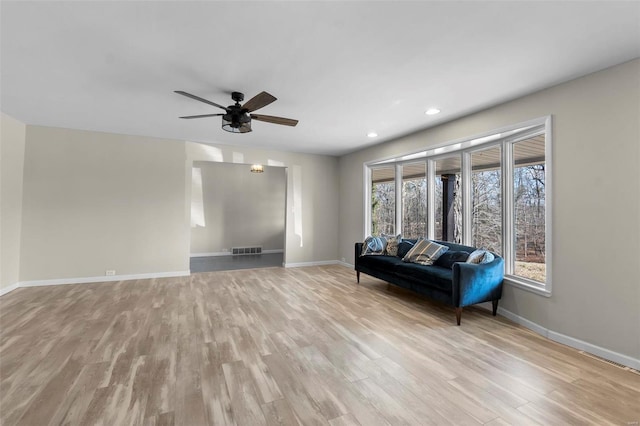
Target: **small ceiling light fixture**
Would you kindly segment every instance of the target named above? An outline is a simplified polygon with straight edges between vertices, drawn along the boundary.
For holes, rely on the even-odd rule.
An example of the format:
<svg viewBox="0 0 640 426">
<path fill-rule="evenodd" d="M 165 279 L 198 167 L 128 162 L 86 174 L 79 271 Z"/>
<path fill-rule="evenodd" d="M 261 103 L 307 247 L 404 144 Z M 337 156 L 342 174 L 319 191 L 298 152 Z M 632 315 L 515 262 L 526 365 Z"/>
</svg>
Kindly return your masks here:
<svg viewBox="0 0 640 426">
<path fill-rule="evenodd" d="M 263 165 L 259 164 L 253 164 L 250 169 L 251 172 L 254 173 L 263 173 L 264 171 Z"/>
<path fill-rule="evenodd" d="M 435 115 L 441 112 L 441 110 L 437 108 L 430 108 L 424 113 L 427 115 Z"/>
<path fill-rule="evenodd" d="M 375 132 L 370 132 L 366 135 L 370 138 L 374 138 L 378 136 L 379 135 Z"/>
</svg>

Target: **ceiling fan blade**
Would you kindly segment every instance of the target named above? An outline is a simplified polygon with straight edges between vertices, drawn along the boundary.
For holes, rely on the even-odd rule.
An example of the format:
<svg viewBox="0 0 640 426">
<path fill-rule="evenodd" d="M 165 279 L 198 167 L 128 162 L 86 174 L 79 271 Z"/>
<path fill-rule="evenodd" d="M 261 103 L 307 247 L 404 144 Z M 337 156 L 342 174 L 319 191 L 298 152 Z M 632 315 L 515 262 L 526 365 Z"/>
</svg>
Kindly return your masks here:
<svg viewBox="0 0 640 426">
<path fill-rule="evenodd" d="M 225 107 L 220 105 L 202 98 L 192 94 L 182 91 L 173 91 L 176 93 L 207 104 L 223 109 L 226 111 L 228 109 Z"/>
<path fill-rule="evenodd" d="M 251 112 L 261 108 L 277 100 L 274 96 L 264 91 L 257 95 L 252 98 L 243 105 L 243 109 L 245 109 Z"/>
<path fill-rule="evenodd" d="M 283 125 L 294 126 L 298 125 L 298 120 L 274 116 L 262 115 L 251 114 L 251 118 L 260 121 L 268 122 L 270 123 Z"/>
<path fill-rule="evenodd" d="M 202 115 L 184 116 L 178 118 L 184 119 L 188 119 L 201 118 L 208 117 L 221 116 L 226 115 L 221 113 L 222 114 L 206 114 Z"/>
</svg>

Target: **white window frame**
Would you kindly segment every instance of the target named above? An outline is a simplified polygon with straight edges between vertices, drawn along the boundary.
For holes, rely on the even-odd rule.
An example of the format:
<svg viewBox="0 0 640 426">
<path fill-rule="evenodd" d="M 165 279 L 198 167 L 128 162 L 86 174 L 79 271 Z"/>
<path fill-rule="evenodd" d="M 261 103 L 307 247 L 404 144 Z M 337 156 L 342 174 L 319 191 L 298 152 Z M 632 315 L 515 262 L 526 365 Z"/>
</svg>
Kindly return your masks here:
<svg viewBox="0 0 640 426">
<path fill-rule="evenodd" d="M 468 217 L 468 223 L 464 222 L 463 235 L 464 245 L 473 246 L 472 235 L 472 205 L 471 201 L 473 188 L 472 183 L 472 162 L 471 155 L 497 147 L 501 147 L 501 166 L 504 162 L 504 152 L 503 139 L 498 140 L 477 145 L 472 149 L 467 150 L 464 155 L 468 156 L 467 164 L 467 168 L 462 171 L 468 176 L 468 191 L 464 191 L 467 199 L 463 198 L 463 211 L 466 211 L 466 217 Z M 504 213 L 506 209 L 505 202 L 505 180 L 503 175 L 505 171 L 502 167 L 501 174 L 501 196 L 502 216 L 503 229 L 505 225 Z M 503 252 L 506 248 L 504 243 L 505 233 L 504 228 L 502 234 L 503 240 L 502 244 Z M 505 260 L 506 264 L 506 258 L 502 256 Z"/>
<path fill-rule="evenodd" d="M 408 153 L 400 156 L 363 163 L 364 190 L 364 237 L 371 234 L 371 170 L 376 167 L 383 167 L 395 166 L 396 209 L 395 216 L 395 235 L 402 229 L 402 164 L 417 163 L 423 158 L 426 166 L 427 190 L 427 238 L 433 239 L 435 230 L 435 161 L 456 154 L 461 155 L 462 191 L 462 241 L 464 245 L 471 245 L 472 210 L 471 201 L 471 154 L 496 146 L 502 146 L 502 189 L 503 227 L 502 231 L 503 257 L 505 261 L 505 283 L 550 298 L 552 290 L 552 187 L 552 116 L 547 116 L 492 131 L 475 137 L 465 138 L 436 145 L 425 151 Z M 545 135 L 545 248 L 546 282 L 542 283 L 512 274 L 515 261 L 514 245 L 513 172 L 513 147 L 515 143 L 541 133 Z"/>
<path fill-rule="evenodd" d="M 552 285 L 552 198 L 551 194 L 552 190 L 551 131 L 551 119 L 549 115 L 544 123 L 527 131 L 505 139 L 503 147 L 503 177 L 502 182 L 504 186 L 503 191 L 503 222 L 506 226 L 503 230 L 503 241 L 505 265 L 505 281 L 512 285 L 547 297 L 551 297 Z M 514 233 L 513 180 L 513 147 L 516 143 L 542 133 L 545 135 L 545 252 L 546 282 L 542 283 L 523 277 L 514 275 L 512 269 L 515 264 L 514 247 L 515 237 Z"/>
</svg>

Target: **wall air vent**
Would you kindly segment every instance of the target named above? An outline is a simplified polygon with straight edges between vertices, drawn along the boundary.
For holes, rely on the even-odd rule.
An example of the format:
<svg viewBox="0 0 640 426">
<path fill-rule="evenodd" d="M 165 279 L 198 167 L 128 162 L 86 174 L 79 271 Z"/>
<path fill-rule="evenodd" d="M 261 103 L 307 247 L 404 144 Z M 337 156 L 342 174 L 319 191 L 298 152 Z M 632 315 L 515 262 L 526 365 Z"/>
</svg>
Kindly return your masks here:
<svg viewBox="0 0 640 426">
<path fill-rule="evenodd" d="M 611 365 L 624 370 L 640 375 L 640 371 L 637 370 L 619 363 L 607 359 L 591 353 L 584 351 L 579 351 L 579 353 L 583 355 L 591 358 Z"/>
<path fill-rule="evenodd" d="M 233 247 L 232 250 L 232 255 L 250 255 L 261 254 L 262 252 L 262 247 Z"/>
</svg>

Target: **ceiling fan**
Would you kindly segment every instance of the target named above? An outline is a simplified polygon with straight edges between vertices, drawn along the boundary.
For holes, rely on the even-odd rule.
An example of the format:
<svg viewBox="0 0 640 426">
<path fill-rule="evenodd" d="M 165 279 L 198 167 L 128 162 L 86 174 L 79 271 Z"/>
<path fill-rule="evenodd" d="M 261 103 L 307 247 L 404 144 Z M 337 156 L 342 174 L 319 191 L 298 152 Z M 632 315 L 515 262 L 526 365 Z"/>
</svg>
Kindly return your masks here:
<svg viewBox="0 0 640 426">
<path fill-rule="evenodd" d="M 251 132 L 251 119 L 277 124 L 291 126 L 296 126 L 299 120 L 259 114 L 250 114 L 254 111 L 264 107 L 277 100 L 274 96 L 264 91 L 253 97 L 243 105 L 239 104 L 244 100 L 244 94 L 239 92 L 232 92 L 231 96 L 235 104 L 226 107 L 186 92 L 182 91 L 174 91 L 176 93 L 225 110 L 225 113 L 184 116 L 179 118 L 188 119 L 222 116 L 222 128 L 227 131 L 234 133 L 244 133 Z"/>
</svg>

